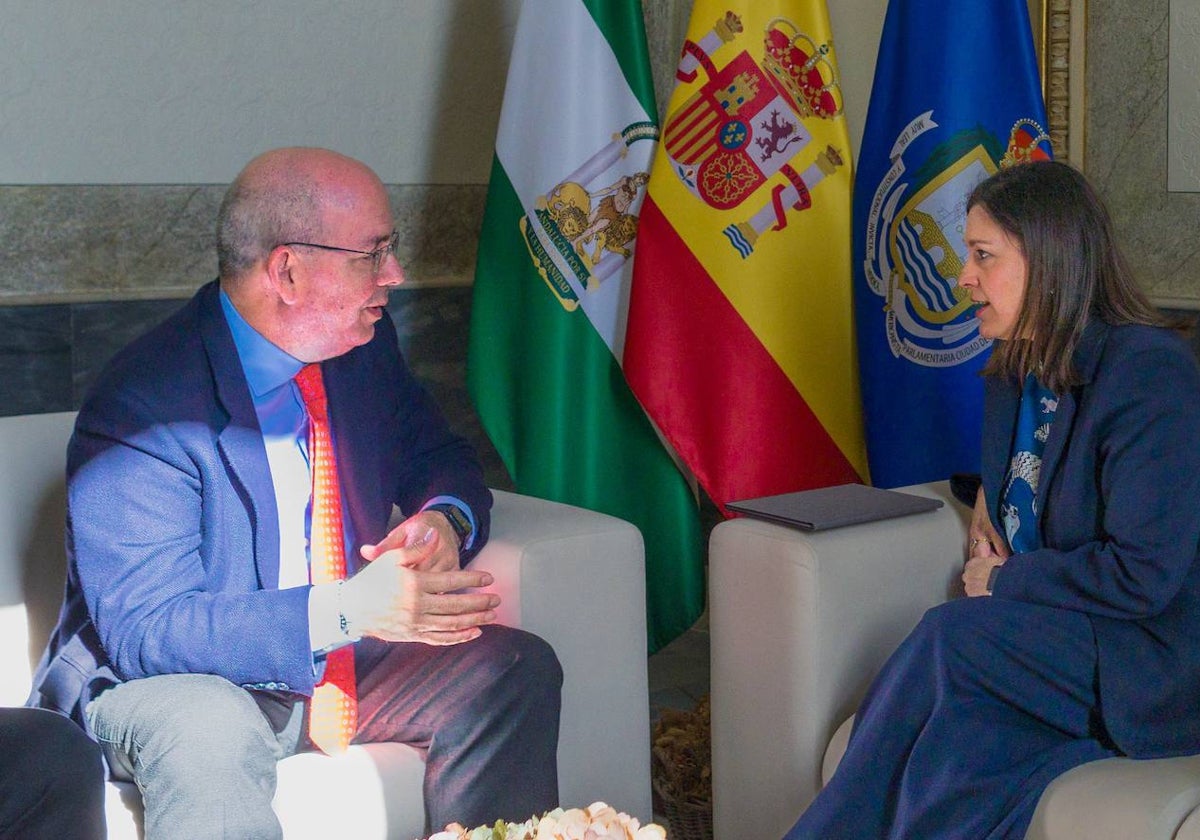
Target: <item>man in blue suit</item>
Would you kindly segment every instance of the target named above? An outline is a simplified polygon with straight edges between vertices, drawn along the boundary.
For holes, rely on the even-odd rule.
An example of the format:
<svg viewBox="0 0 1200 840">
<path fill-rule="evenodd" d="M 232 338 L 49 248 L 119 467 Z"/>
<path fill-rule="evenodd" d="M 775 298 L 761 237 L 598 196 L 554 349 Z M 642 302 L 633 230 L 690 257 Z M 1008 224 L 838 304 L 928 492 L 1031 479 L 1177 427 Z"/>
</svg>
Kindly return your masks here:
<svg viewBox="0 0 1200 840">
<path fill-rule="evenodd" d="M 489 574 L 460 568 L 487 542 L 491 497 L 469 444 L 454 434 L 402 359 L 385 306 L 390 288 L 403 282 L 388 196 L 378 177 L 362 163 L 327 150 L 290 147 L 253 159 L 229 188 L 218 217 L 219 280 L 205 286 L 178 313 L 118 354 L 104 371 L 80 411 L 68 455 L 68 582 L 61 617 L 35 678 L 31 703 L 67 713 L 99 740 L 114 777 L 135 780 L 145 797 L 147 837 L 279 837 L 281 830 L 271 808 L 277 760 L 314 746 L 307 733 L 312 696 L 335 652 L 352 648 L 357 700 L 353 742 L 403 741 L 427 749 L 426 809 L 429 826 L 523 818 L 556 805 L 560 665 L 547 644 L 528 633 L 494 624 L 496 595 L 468 591 L 491 583 Z M 309 582 L 310 527 L 309 414 L 293 376 L 317 364 L 327 397 L 342 514 L 346 581 Z M 393 504 L 408 517 L 389 533 Z"/>
</svg>

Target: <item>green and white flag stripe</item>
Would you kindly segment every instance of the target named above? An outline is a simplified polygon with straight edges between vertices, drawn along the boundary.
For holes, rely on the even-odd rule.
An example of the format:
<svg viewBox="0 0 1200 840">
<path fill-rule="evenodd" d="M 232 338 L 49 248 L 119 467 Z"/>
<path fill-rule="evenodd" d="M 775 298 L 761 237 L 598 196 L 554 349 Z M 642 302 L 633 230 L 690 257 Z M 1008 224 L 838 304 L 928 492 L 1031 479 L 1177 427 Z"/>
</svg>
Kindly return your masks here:
<svg viewBox="0 0 1200 840">
<path fill-rule="evenodd" d="M 640 4 L 635 0 L 524 0 L 515 36 L 477 260 L 467 380 L 484 426 L 508 468 L 518 491 L 606 512 L 636 524 L 645 541 L 649 646 L 654 651 L 691 626 L 703 609 L 704 589 L 697 505 L 692 492 L 628 388 L 620 367 L 636 220 L 657 137 L 653 95 Z"/>
</svg>

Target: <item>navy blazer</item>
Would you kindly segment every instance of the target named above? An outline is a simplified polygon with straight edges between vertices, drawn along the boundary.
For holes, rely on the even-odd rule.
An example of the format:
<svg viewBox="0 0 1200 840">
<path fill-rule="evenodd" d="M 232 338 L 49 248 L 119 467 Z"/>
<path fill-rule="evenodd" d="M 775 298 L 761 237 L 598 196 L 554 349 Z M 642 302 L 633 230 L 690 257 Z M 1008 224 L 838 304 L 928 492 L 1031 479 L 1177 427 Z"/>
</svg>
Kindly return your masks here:
<svg viewBox="0 0 1200 840">
<path fill-rule="evenodd" d="M 997 574 L 992 595 L 1087 613 L 1093 625 L 1098 653 L 1100 712 L 1114 743 L 1129 756 L 1150 757 L 1200 752 L 1200 483 L 1200 371 L 1193 353 L 1179 337 L 1164 328 L 1089 323 L 1074 360 L 1084 382 L 1061 396 L 1045 449 L 1037 494 L 1042 549 L 1012 556 Z M 1019 384 L 991 379 L 986 383 L 982 472 L 991 518 L 999 533 L 999 495 L 1010 455 L 1019 398 Z"/>
<path fill-rule="evenodd" d="M 279 563 L 278 516 L 265 449 L 251 397 L 214 282 L 206 285 L 176 314 L 119 353 L 105 369 L 81 409 L 68 450 L 67 584 L 59 621 L 35 675 L 30 703 L 64 712 L 86 727 L 82 713 L 91 697 L 117 682 L 168 673 L 213 673 L 245 687 L 311 694 L 314 677 L 308 630 L 307 587 L 277 590 Z M 383 538 L 394 503 L 410 514 L 435 495 L 453 495 L 471 506 L 477 528 L 472 554 L 487 542 L 491 496 L 469 443 L 451 432 L 434 403 L 403 362 L 391 320 L 385 314 L 369 343 L 322 364 L 344 496 L 358 545 Z M 356 546 L 347 561 L 351 575 L 362 562 Z"/>
</svg>

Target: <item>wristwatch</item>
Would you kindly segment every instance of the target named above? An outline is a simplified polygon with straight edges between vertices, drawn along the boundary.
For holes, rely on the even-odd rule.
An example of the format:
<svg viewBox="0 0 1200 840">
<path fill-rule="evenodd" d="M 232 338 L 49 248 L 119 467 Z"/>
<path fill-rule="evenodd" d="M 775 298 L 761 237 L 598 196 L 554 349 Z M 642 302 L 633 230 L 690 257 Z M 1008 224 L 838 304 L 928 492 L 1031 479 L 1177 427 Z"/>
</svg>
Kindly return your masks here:
<svg viewBox="0 0 1200 840">
<path fill-rule="evenodd" d="M 1002 564 L 991 567 L 986 583 L 986 592 L 991 595 Z"/>
<path fill-rule="evenodd" d="M 472 528 L 471 521 L 463 510 L 456 505 L 449 503 L 440 503 L 430 505 L 424 509 L 441 512 L 447 518 L 459 541 L 459 550 L 462 551 L 466 546 L 472 534 Z"/>
</svg>

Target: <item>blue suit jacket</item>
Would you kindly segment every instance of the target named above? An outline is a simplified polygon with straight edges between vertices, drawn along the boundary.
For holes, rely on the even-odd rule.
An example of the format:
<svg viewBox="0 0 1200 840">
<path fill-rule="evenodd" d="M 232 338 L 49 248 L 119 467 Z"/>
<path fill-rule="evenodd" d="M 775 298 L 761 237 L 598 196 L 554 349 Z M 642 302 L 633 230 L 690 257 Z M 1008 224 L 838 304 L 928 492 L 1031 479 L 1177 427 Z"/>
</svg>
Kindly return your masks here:
<svg viewBox="0 0 1200 840">
<path fill-rule="evenodd" d="M 86 727 L 82 712 L 90 698 L 116 682 L 169 673 L 211 673 L 248 687 L 311 694 L 314 681 L 307 618 L 307 586 L 278 591 L 278 518 L 266 454 L 251 398 L 213 281 L 176 314 L 116 355 L 81 408 L 68 452 L 67 585 L 60 619 L 36 674 L 30 703 L 66 712 Z M 469 444 L 450 432 L 439 410 L 403 362 L 391 320 L 385 316 L 369 343 L 322 364 L 348 516 L 359 544 L 376 542 L 384 536 L 393 503 L 410 514 L 435 495 L 453 495 L 471 506 L 477 524 L 474 552 L 487 541 L 491 497 Z M 356 547 L 347 561 L 352 574 L 360 559 Z"/>
<path fill-rule="evenodd" d="M 1043 549 L 1012 556 L 997 575 L 993 595 L 1087 613 L 1092 619 L 1099 659 L 1098 683 L 1102 718 L 1119 749 L 1136 758 L 1200 752 L 1200 482 L 1200 375 L 1194 355 L 1182 340 L 1165 329 L 1092 323 L 1087 327 L 1075 359 L 1084 383 L 1061 396 L 1044 454 L 1037 495 Z M 992 380 L 986 386 L 983 450 L 984 489 L 999 533 L 998 501 L 1010 451 L 1019 398 L 1017 384 Z"/>
</svg>

